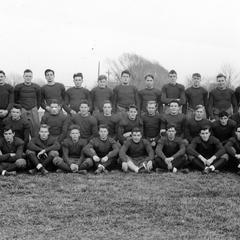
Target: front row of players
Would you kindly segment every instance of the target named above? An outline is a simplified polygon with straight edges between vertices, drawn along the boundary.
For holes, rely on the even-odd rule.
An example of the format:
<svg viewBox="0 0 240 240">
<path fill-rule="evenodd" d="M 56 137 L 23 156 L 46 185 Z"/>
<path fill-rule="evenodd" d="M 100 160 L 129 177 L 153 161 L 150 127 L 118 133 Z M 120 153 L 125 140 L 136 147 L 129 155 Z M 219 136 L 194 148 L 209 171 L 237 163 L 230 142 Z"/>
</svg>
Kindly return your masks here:
<svg viewBox="0 0 240 240">
<path fill-rule="evenodd" d="M 217 138 L 211 135 L 210 126 L 202 126 L 198 136 L 193 139 L 189 145 L 180 137 L 176 136 L 176 129 L 175 125 L 168 125 L 166 129 L 166 135 L 158 140 L 155 151 L 153 149 L 150 142 L 142 137 L 141 129 L 137 128 L 133 128 L 131 132 L 131 137 L 124 141 L 122 146 L 109 136 L 108 126 L 104 125 L 99 125 L 99 136 L 92 138 L 88 143 L 86 139 L 81 138 L 79 126 L 75 125 L 70 125 L 70 130 L 69 137 L 63 140 L 61 144 L 56 140 L 56 137 L 49 135 L 49 126 L 45 124 L 41 124 L 38 137 L 31 139 L 27 146 L 25 153 L 24 150 L 24 141 L 15 136 L 13 129 L 9 127 L 5 127 L 4 132 L 4 137 L 0 139 L 0 173 L 3 175 L 15 175 L 16 171 L 27 170 L 32 174 L 39 172 L 44 175 L 51 171 L 60 171 L 74 173 L 86 174 L 88 170 L 93 170 L 97 174 L 121 167 L 124 172 L 132 171 L 138 173 L 149 172 L 153 170 L 158 171 L 164 169 L 175 172 L 183 168 L 186 173 L 186 168 L 189 164 L 194 168 L 200 170 L 204 173 L 216 172 L 228 163 L 235 170 L 240 168 L 240 126 L 235 129 L 235 136 L 230 138 L 224 146 Z"/>
</svg>

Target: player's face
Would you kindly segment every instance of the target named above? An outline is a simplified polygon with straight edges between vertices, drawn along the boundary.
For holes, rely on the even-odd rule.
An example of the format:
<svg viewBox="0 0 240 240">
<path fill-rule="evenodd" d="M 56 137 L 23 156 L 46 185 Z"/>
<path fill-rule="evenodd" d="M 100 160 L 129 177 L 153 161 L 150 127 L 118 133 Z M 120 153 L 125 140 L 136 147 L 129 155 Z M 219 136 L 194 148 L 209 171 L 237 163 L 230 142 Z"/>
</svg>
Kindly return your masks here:
<svg viewBox="0 0 240 240">
<path fill-rule="evenodd" d="M 154 80 L 150 77 L 148 76 L 145 80 L 146 87 L 149 88 L 153 88 L 154 82 Z"/>
<path fill-rule="evenodd" d="M 210 132 L 209 129 L 205 129 L 207 130 L 201 130 L 200 135 L 201 139 L 206 142 L 207 142 L 210 136 Z"/>
<path fill-rule="evenodd" d="M 240 127 L 238 128 L 237 129 L 235 133 L 238 140 L 240 141 Z"/>
<path fill-rule="evenodd" d="M 12 142 L 15 134 L 13 133 L 11 129 L 9 129 L 9 130 L 4 132 L 4 137 L 7 142 Z"/>
<path fill-rule="evenodd" d="M 108 129 L 106 128 L 100 128 L 99 131 L 99 135 L 102 140 L 103 140 L 107 139 L 108 133 Z"/>
<path fill-rule="evenodd" d="M 193 85 L 195 87 L 199 87 L 200 86 L 201 78 L 196 76 L 195 75 L 192 79 Z"/>
<path fill-rule="evenodd" d="M 226 116 L 224 116 L 219 119 L 221 124 L 221 125 L 226 126 L 228 121 L 228 117 Z"/>
<path fill-rule="evenodd" d="M 46 79 L 48 83 L 50 83 L 54 82 L 55 77 L 53 72 L 50 71 L 46 73 L 45 76 Z"/>
<path fill-rule="evenodd" d="M 98 86 L 101 88 L 105 88 L 107 85 L 107 80 L 106 79 L 102 79 L 98 81 Z"/>
<path fill-rule="evenodd" d="M 227 85 L 226 80 L 224 77 L 220 77 L 218 78 L 217 79 L 217 84 L 220 89 L 222 89 L 226 88 L 226 83 Z"/>
<path fill-rule="evenodd" d="M 81 87 L 83 82 L 83 78 L 79 76 L 76 76 L 73 81 L 74 81 L 75 87 Z"/>
<path fill-rule="evenodd" d="M 133 120 L 136 119 L 137 114 L 137 110 L 134 108 L 130 108 L 127 113 L 128 113 L 128 115 L 129 119 Z"/>
<path fill-rule="evenodd" d="M 59 104 L 55 103 L 52 103 L 50 106 L 50 110 L 51 114 L 56 115 L 58 114 L 61 108 L 60 108 Z"/>
<path fill-rule="evenodd" d="M 199 119 L 202 119 L 204 115 L 204 109 L 202 108 L 198 108 L 195 112 L 195 117 Z"/>
<path fill-rule="evenodd" d="M 14 109 L 11 109 L 11 113 L 10 111 L 12 119 L 14 120 L 18 120 L 20 118 L 21 114 L 21 110 L 16 108 L 12 108 Z"/>
<path fill-rule="evenodd" d="M 176 134 L 176 132 L 175 128 L 169 128 L 167 131 L 167 135 L 169 139 L 174 139 Z"/>
<path fill-rule="evenodd" d="M 5 82 L 6 76 L 4 74 L 0 73 L 0 85 L 4 84 Z"/>
<path fill-rule="evenodd" d="M 175 114 L 179 112 L 179 107 L 178 103 L 173 103 L 175 102 L 171 103 L 169 107 L 170 113 Z"/>
<path fill-rule="evenodd" d="M 140 142 L 140 141 L 142 137 L 142 136 L 141 132 L 133 132 L 132 135 L 132 140 L 136 143 Z"/>
<path fill-rule="evenodd" d="M 177 75 L 175 73 L 173 74 L 169 74 L 168 76 L 170 83 L 175 84 L 176 84 L 177 79 Z"/>
<path fill-rule="evenodd" d="M 89 106 L 86 104 L 81 104 L 80 107 L 80 113 L 83 115 L 87 115 L 89 111 Z"/>
<path fill-rule="evenodd" d="M 121 77 L 121 81 L 123 85 L 128 85 L 130 80 L 130 76 L 128 74 L 124 73 Z"/>
<path fill-rule="evenodd" d="M 103 113 L 106 115 L 111 115 L 112 109 L 112 107 L 110 103 L 105 103 L 103 107 Z"/>
<path fill-rule="evenodd" d="M 154 115 L 156 112 L 156 108 L 157 110 L 156 105 L 155 103 L 151 103 L 150 105 L 150 102 L 147 106 L 147 110 L 149 115 Z"/>
<path fill-rule="evenodd" d="M 49 131 L 48 128 L 40 128 L 39 135 L 42 141 L 43 140 L 47 140 L 49 135 Z"/>
<path fill-rule="evenodd" d="M 80 136 L 80 131 L 77 129 L 72 129 L 70 132 L 70 136 L 72 140 L 77 142 L 79 140 Z"/>
<path fill-rule="evenodd" d="M 32 78 L 33 78 L 33 74 L 30 72 L 26 72 L 25 74 L 24 72 L 23 79 L 24 77 L 24 82 L 27 84 L 31 84 Z"/>
</svg>

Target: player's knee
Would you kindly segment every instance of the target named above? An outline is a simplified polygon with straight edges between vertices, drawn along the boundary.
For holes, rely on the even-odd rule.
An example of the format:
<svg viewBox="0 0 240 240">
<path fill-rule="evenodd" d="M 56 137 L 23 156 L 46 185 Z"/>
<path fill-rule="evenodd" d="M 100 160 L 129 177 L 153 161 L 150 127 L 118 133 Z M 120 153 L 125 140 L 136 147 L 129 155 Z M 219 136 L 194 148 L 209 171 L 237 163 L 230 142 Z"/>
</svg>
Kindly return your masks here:
<svg viewBox="0 0 240 240">
<path fill-rule="evenodd" d="M 26 150 L 26 156 L 36 156 L 36 153 L 35 152 L 30 150 Z"/>
<path fill-rule="evenodd" d="M 90 168 L 94 166 L 94 163 L 92 159 L 90 158 L 86 158 L 84 162 L 84 165 L 88 168 Z"/>
<path fill-rule="evenodd" d="M 27 163 L 25 159 L 19 159 L 15 161 L 16 166 L 19 168 L 26 168 Z"/>
<path fill-rule="evenodd" d="M 220 157 L 226 161 L 230 160 L 229 159 L 229 155 L 226 153 L 224 154 Z"/>
<path fill-rule="evenodd" d="M 59 166 L 63 161 L 63 159 L 57 156 L 58 157 L 54 157 L 53 162 L 53 163 L 55 166 Z"/>
<path fill-rule="evenodd" d="M 51 157 L 55 157 L 54 158 L 59 156 L 59 155 L 58 151 L 55 151 L 53 150 L 49 152 L 49 156 Z"/>
</svg>

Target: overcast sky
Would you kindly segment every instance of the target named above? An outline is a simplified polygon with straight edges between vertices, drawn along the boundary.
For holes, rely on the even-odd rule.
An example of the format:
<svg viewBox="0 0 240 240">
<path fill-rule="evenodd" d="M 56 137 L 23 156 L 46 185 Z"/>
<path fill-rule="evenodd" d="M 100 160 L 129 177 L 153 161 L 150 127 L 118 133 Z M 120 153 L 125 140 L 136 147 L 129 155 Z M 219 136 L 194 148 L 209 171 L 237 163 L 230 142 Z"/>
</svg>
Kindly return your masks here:
<svg viewBox="0 0 240 240">
<path fill-rule="evenodd" d="M 169 70 L 176 69 L 180 80 L 193 72 L 199 72 L 204 76 L 217 75 L 222 64 L 231 64 L 236 70 L 240 72 L 240 16 L 239 12 L 240 6 L 239 1 L 205 0 L 197 1 L 183 0 L 179 1 L 163 0 L 132 1 L 126 0 L 95 0 L 79 1 L 69 0 L 65 1 L 57 0 L 13 0 L 9 1 L 1 1 L 0 26 L 1 24 L 0 43 L 1 69 L 5 70 L 7 74 L 13 72 L 22 74 L 24 68 L 31 68 L 34 72 L 34 76 L 44 78 L 43 71 L 47 68 L 53 68 L 56 73 L 56 80 L 68 85 L 72 84 L 72 76 L 74 72 L 83 72 L 86 85 L 90 87 L 96 81 L 97 73 L 97 62 L 101 61 L 101 73 L 105 73 L 107 69 L 104 61 L 108 58 L 116 59 L 123 53 L 130 52 L 139 54 L 151 60 L 157 60 L 161 65 Z"/>
</svg>

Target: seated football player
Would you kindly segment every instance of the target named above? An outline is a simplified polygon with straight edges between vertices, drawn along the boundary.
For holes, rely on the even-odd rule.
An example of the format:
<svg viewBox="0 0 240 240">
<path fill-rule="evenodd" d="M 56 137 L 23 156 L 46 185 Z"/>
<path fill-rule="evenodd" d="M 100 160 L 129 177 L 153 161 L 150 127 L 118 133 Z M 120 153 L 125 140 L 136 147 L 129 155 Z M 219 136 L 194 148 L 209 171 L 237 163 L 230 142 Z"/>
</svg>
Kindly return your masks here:
<svg viewBox="0 0 240 240">
<path fill-rule="evenodd" d="M 11 127 L 11 128 L 15 134 L 15 136 L 23 140 L 24 142 L 24 148 L 26 147 L 29 141 L 30 129 L 30 125 L 29 121 L 21 116 L 22 112 L 22 108 L 20 104 L 14 104 L 11 109 L 9 117 L 5 118 L 3 121 L 4 126 L 8 126 Z"/>
<path fill-rule="evenodd" d="M 191 118 L 186 120 L 185 129 L 185 134 L 184 132 L 185 138 L 188 142 L 189 143 L 191 142 L 193 138 L 199 136 L 200 129 L 204 126 L 208 125 L 211 126 L 211 121 L 207 119 L 204 117 L 205 113 L 205 107 L 202 105 L 198 105 L 195 107 L 194 116 Z"/>
<path fill-rule="evenodd" d="M 59 154 L 60 144 L 55 139 L 53 136 L 49 135 L 49 126 L 45 124 L 41 124 L 43 125 L 40 125 L 39 136 L 32 138 L 28 144 L 26 154 L 29 161 L 30 162 L 29 167 L 30 168 L 29 173 L 32 174 L 39 172 L 44 175 L 48 173 L 48 171 L 53 171 L 58 169 L 59 167 L 61 170 L 61 166 L 58 165 L 59 161 L 61 163 L 60 159 L 59 158 Z"/>
<path fill-rule="evenodd" d="M 166 169 L 175 173 L 180 169 L 184 167 L 186 163 L 185 145 L 183 139 L 179 137 L 176 137 L 176 127 L 173 125 L 167 125 L 166 137 L 160 139 L 158 142 L 156 149 L 156 155 L 154 162 L 154 168 Z"/>
<path fill-rule="evenodd" d="M 160 131 L 161 127 L 162 119 L 161 115 L 157 112 L 157 106 L 156 102 L 152 101 L 149 101 L 146 106 L 146 113 L 142 115 L 143 127 L 143 134 L 144 138 L 148 140 L 151 144 L 154 150 L 160 137 Z"/>
<path fill-rule="evenodd" d="M 185 122 L 186 119 L 184 114 L 180 113 L 179 114 L 180 105 L 178 100 L 172 100 L 169 104 L 169 113 L 163 115 L 163 119 L 161 129 L 163 130 L 161 131 L 166 130 L 167 125 L 175 125 L 176 127 L 176 135 L 182 137 L 184 132 Z"/>
<path fill-rule="evenodd" d="M 95 117 L 97 121 L 98 127 L 100 124 L 104 124 L 108 126 L 109 136 L 115 139 L 116 141 L 117 137 L 117 134 L 118 124 L 120 120 L 121 116 L 120 118 L 119 114 L 113 114 L 112 111 L 112 105 L 110 101 L 106 100 L 103 104 L 103 112 L 100 112 L 95 115 Z"/>
<path fill-rule="evenodd" d="M 225 146 L 226 152 L 228 153 L 229 157 L 229 164 L 230 170 L 235 171 L 237 171 L 237 174 L 240 175 L 240 125 L 238 125 L 235 130 L 235 136 L 231 137 L 227 142 Z"/>
<path fill-rule="evenodd" d="M 52 100 L 52 101 L 49 106 L 49 110 L 46 115 L 45 113 L 41 120 L 41 124 L 47 124 L 49 127 L 49 131 L 51 136 L 56 137 L 54 138 L 60 142 L 66 137 L 69 123 L 70 120 L 69 120 L 68 116 L 67 116 L 61 112 L 61 107 L 57 100 Z"/>
<path fill-rule="evenodd" d="M 210 126 L 203 126 L 200 131 L 199 136 L 194 138 L 191 143 L 187 148 L 187 152 L 194 168 L 200 170 L 205 174 L 207 174 L 212 172 L 216 172 L 218 171 L 215 171 L 220 169 L 226 164 L 227 160 L 224 147 L 223 146 L 219 140 L 215 137 L 211 135 Z"/>
<path fill-rule="evenodd" d="M 142 133 L 140 128 L 133 128 L 132 131 L 132 138 L 125 141 L 120 150 L 119 155 L 122 168 L 123 171 L 127 173 L 128 169 L 136 173 L 150 172 L 151 171 L 153 166 L 154 152 L 151 146 L 150 142 L 145 139 L 142 138 Z"/>
<path fill-rule="evenodd" d="M 72 116 L 72 123 L 78 125 L 80 128 L 81 137 L 88 140 L 88 141 L 92 138 L 98 135 L 97 124 L 96 118 L 90 114 L 89 109 L 89 103 L 85 100 L 81 100 L 79 109 L 81 110 L 76 114 Z"/>
<path fill-rule="evenodd" d="M 3 131 L 3 138 L 0 139 L 0 174 L 5 176 L 12 175 L 16 175 L 16 171 L 27 168 L 26 167 L 26 161 L 23 157 L 23 150 L 24 142 L 20 138 L 16 137 L 14 132 L 11 127 L 6 126 Z"/>
<path fill-rule="evenodd" d="M 84 152 L 86 156 L 86 161 L 88 162 L 87 166 L 89 170 L 90 166 L 91 166 L 95 169 L 96 169 L 95 174 L 98 174 L 104 172 L 106 173 L 114 167 L 117 163 L 117 159 L 119 151 L 119 144 L 112 138 L 108 137 L 108 127 L 105 125 L 99 125 L 99 137 L 96 137 L 90 140 L 86 147 L 84 148 Z M 84 168 L 84 161 L 81 167 L 82 168 Z M 89 165 L 90 160 L 92 161 L 91 165 L 90 164 Z"/>
<path fill-rule="evenodd" d="M 122 116 L 122 118 L 119 123 L 118 132 L 118 139 L 121 145 L 122 144 L 123 144 L 125 140 L 131 138 L 132 130 L 134 128 L 140 128 L 142 132 L 142 130 L 143 126 L 142 121 L 138 116 L 138 110 L 136 106 L 135 105 L 131 105 L 128 107 L 127 116 Z"/>
<path fill-rule="evenodd" d="M 224 146 L 229 139 L 229 138 L 233 137 L 235 133 L 236 123 L 236 122 L 231 119 L 229 119 L 229 114 L 225 111 L 223 111 L 219 113 L 219 119 L 214 121 L 212 124 L 212 131 L 214 136 L 219 139 Z"/>
</svg>

